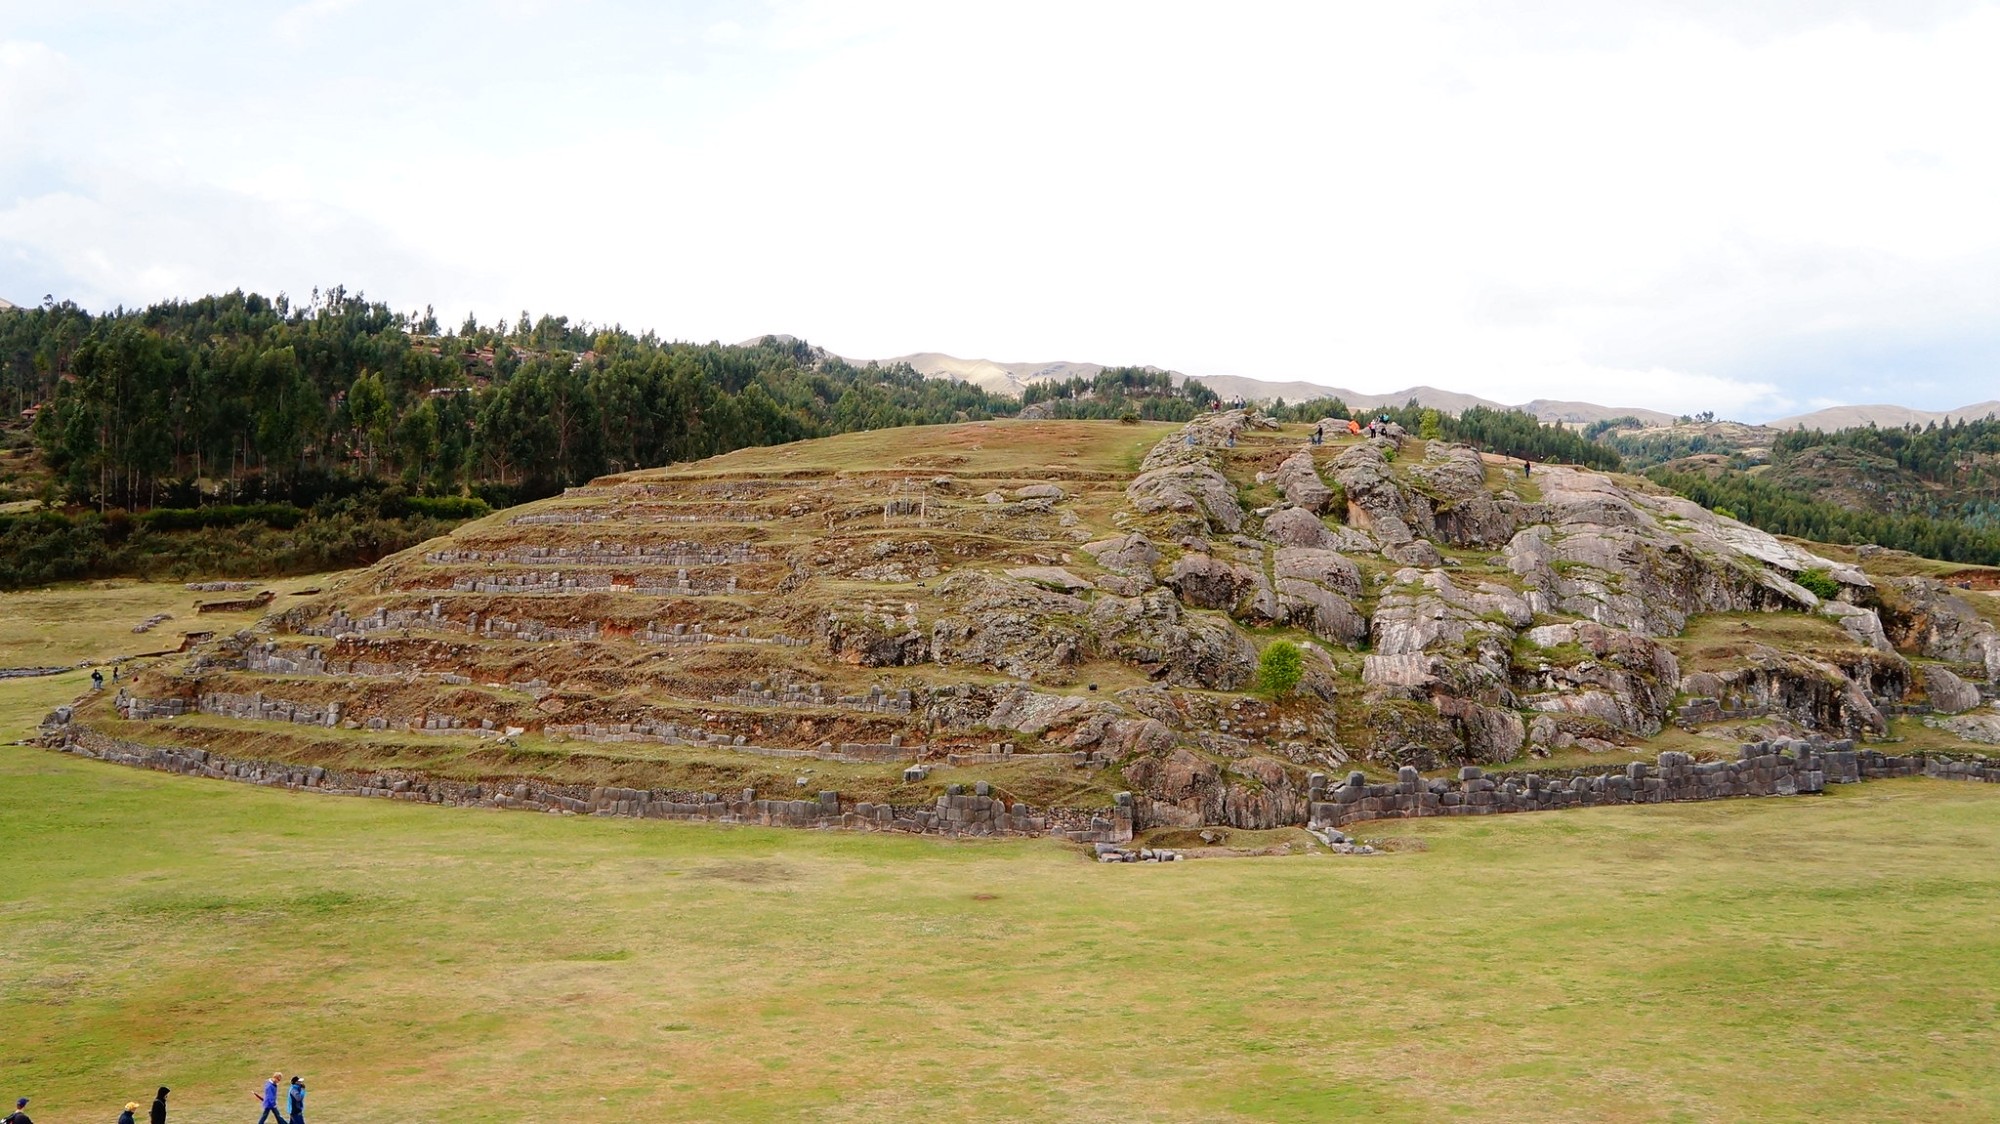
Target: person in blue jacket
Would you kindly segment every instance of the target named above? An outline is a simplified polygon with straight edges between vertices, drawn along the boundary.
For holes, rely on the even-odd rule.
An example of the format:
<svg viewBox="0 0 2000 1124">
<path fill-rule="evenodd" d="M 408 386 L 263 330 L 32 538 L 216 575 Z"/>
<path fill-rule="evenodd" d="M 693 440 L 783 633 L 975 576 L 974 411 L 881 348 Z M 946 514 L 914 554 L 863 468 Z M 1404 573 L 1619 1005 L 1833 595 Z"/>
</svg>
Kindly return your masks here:
<svg viewBox="0 0 2000 1124">
<path fill-rule="evenodd" d="M 288 1096 L 290 1116 L 289 1124 L 305 1124 L 305 1110 L 306 1088 L 302 1075 L 295 1075 L 292 1079 Z"/>
<path fill-rule="evenodd" d="M 265 1084 L 261 1095 L 253 1094 L 253 1098 L 260 1100 L 262 1107 L 257 1124 L 264 1124 L 267 1119 L 280 1124 L 285 1124 L 284 1118 L 278 1108 L 278 1096 L 279 1082 L 284 1078 L 281 1072 L 272 1075 Z"/>
</svg>

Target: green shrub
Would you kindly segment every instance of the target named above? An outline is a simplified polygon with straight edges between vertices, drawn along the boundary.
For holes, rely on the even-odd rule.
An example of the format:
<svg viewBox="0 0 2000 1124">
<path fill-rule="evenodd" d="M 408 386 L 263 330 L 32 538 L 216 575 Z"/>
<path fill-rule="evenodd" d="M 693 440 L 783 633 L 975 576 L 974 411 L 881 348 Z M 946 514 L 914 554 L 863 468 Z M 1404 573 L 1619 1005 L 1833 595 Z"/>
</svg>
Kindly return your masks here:
<svg viewBox="0 0 2000 1124">
<path fill-rule="evenodd" d="M 157 508 L 139 513 L 131 518 L 139 525 L 153 531 L 186 531 L 237 526 L 258 523 L 281 529 L 292 529 L 305 519 L 307 512 L 289 504 L 264 503 L 260 504 L 222 505 L 199 508 Z"/>
<path fill-rule="evenodd" d="M 460 496 L 427 497 L 410 496 L 403 499 L 403 505 L 413 514 L 435 519 L 460 520 L 469 520 L 483 517 L 493 511 L 489 504 L 478 497 Z"/>
<path fill-rule="evenodd" d="M 1303 658 L 1300 648 L 1290 641 L 1278 640 L 1267 646 L 1261 654 L 1255 682 L 1259 690 L 1274 699 L 1281 699 L 1289 696 L 1297 687 L 1303 676 Z"/>
<path fill-rule="evenodd" d="M 1796 582 L 1822 600 L 1830 600 L 1838 596 L 1841 589 L 1840 584 L 1832 577 L 1827 569 L 1822 567 L 1805 569 L 1796 576 Z"/>
</svg>

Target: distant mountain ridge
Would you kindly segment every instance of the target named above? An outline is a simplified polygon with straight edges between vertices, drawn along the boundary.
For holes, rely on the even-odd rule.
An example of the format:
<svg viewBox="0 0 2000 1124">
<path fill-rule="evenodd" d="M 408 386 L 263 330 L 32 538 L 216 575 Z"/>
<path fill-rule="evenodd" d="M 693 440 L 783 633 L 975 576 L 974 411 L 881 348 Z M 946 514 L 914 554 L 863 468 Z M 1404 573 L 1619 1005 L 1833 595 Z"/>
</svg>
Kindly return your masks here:
<svg viewBox="0 0 2000 1124">
<path fill-rule="evenodd" d="M 1928 411 L 1890 404 L 1837 406 L 1767 422 L 1770 427 L 1780 429 L 1814 429 L 1829 431 L 1873 425 L 1882 428 L 1902 427 L 1908 425 L 1924 426 L 1934 422 L 1942 423 L 1949 420 L 1977 421 L 1989 415 L 2000 415 L 2000 400 L 1991 400 L 1948 410 Z"/>
<path fill-rule="evenodd" d="M 1422 405 L 1457 414 L 1472 406 L 1503 410 L 1519 410 L 1545 421 L 1577 425 L 1629 416 L 1648 426 L 1672 425 L 1677 419 L 1674 414 L 1645 408 L 1608 406 L 1588 402 L 1546 399 L 1510 404 L 1476 395 L 1421 385 L 1376 395 L 1307 381 L 1281 382 L 1227 375 L 1197 377 L 1226 400 L 1238 398 L 1257 403 L 1280 399 L 1294 403 L 1321 397 L 1337 397 L 1358 411 L 1402 406 L 1413 399 Z M 905 363 L 924 376 L 971 383 L 993 393 L 1018 397 L 1028 383 L 1093 377 L 1107 368 L 1105 364 L 1073 361 L 1013 362 L 961 358 L 938 352 L 918 352 L 874 361 L 884 365 Z M 1830 431 L 1849 427 L 1922 425 L 1956 419 L 1975 420 L 2000 412 L 2000 398 L 1948 410 L 1930 411 L 1890 404 L 1834 406 L 1761 424 L 1772 429 L 1810 428 Z M 1178 382 L 1190 377 L 1178 371 L 1144 364 L 1146 371 L 1167 370 Z M 789 343 L 795 337 L 778 335 L 771 337 Z M 848 358 L 851 363 L 864 364 L 870 360 Z"/>
<path fill-rule="evenodd" d="M 1540 399 L 1521 404 L 1510 404 L 1470 394 L 1421 385 L 1386 393 L 1372 394 L 1305 381 L 1276 382 L 1240 376 L 1201 376 L 1198 380 L 1226 399 L 1267 402 L 1281 398 L 1290 403 L 1335 396 L 1357 410 L 1402 406 L 1413 399 L 1423 405 L 1457 414 L 1473 406 L 1527 412 L 1543 420 L 1580 424 L 1629 415 L 1649 424 L 1669 424 L 1675 420 L 1672 414 L 1635 407 L 1608 407 L 1590 403 Z M 964 359 L 936 352 L 920 352 L 879 360 L 883 365 L 905 363 L 926 376 L 968 382 L 994 393 L 1019 396 L 1024 385 L 1038 381 L 1060 381 L 1076 377 L 1091 378 L 1106 368 L 1104 364 L 1068 361 L 1005 363 L 982 359 Z M 1179 371 L 1169 371 L 1179 381 L 1189 377 Z"/>
</svg>

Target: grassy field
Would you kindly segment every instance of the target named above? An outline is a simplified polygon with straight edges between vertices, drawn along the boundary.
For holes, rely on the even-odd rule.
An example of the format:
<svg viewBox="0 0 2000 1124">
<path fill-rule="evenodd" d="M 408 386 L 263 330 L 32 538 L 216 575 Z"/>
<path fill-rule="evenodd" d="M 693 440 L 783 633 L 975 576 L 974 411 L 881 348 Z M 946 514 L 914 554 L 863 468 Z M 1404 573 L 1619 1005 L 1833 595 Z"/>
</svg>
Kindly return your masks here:
<svg viewBox="0 0 2000 1124">
<path fill-rule="evenodd" d="M 250 595 L 188 592 L 181 584 L 118 580 L 69 584 L 41 590 L 0 594 L 0 667 L 68 666 L 91 660 L 108 665 L 112 660 L 176 648 L 185 630 L 231 631 L 252 625 L 267 612 L 301 601 L 293 592 L 316 587 L 338 575 L 317 575 L 275 581 L 261 586 L 279 594 L 270 608 L 244 613 L 196 614 L 196 603 Z M 0 744 L 31 736 L 35 724 L 52 709 L 90 689 L 88 668 L 57 676 L 0 680 Z M 130 629 L 158 612 L 174 615 L 147 633 L 135 634 Z"/>
<path fill-rule="evenodd" d="M 980 845 L 451 810 L 278 792 L 149 774 L 15 748 L 0 749 L 0 928 L 0 1095 L 34 1094 L 42 1120 L 94 1120 L 165 1081 L 187 1120 L 228 1120 L 270 1069 L 306 1072 L 321 1120 L 364 1121 L 571 1119 L 1215 1119 L 1978 1120 L 2000 1115 L 2000 939 L 1990 907 L 2000 889 L 2000 790 L 1938 781 L 1879 782 L 1826 797 L 1387 825 L 1409 848 L 1377 859 L 1303 857 L 1106 868 L 1045 841 Z"/>
<path fill-rule="evenodd" d="M 337 575 L 315 575 L 270 580 L 245 593 L 196 593 L 178 584 L 119 579 L 60 585 L 48 589 L 0 594 L 0 666 L 61 666 L 84 660 L 103 660 L 175 648 L 186 630 L 228 632 L 252 625 L 266 613 L 281 610 L 304 599 L 293 596 L 294 591 L 318 587 Z M 197 603 L 250 597 L 263 588 L 279 594 L 270 607 L 249 612 L 196 614 Z M 140 635 L 131 629 L 157 613 L 171 613 L 173 618 Z"/>
</svg>

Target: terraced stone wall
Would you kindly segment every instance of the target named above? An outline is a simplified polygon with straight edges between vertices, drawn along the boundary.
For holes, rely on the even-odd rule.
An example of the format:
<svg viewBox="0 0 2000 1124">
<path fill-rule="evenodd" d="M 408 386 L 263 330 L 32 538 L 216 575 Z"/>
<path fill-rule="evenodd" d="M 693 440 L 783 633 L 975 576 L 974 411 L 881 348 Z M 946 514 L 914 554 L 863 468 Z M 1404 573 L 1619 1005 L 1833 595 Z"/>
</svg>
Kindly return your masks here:
<svg viewBox="0 0 2000 1124">
<path fill-rule="evenodd" d="M 741 564 L 766 560 L 763 554 L 748 544 L 738 543 L 719 546 L 693 542 L 680 542 L 657 546 L 594 542 L 587 547 L 519 547 L 485 551 L 474 549 L 430 552 L 423 557 L 429 564 L 476 564 L 481 563 L 542 565 L 552 563 L 617 566 L 649 565 L 678 567 Z"/>
<path fill-rule="evenodd" d="M 1899 756 L 1855 748 L 1853 741 L 1815 742 L 1785 740 L 1742 744 L 1736 761 L 1698 763 L 1687 752 L 1663 751 L 1654 765 L 1634 761 L 1619 772 L 1577 771 L 1564 775 L 1525 774 L 1490 777 L 1477 767 L 1462 768 L 1457 781 L 1425 780 L 1414 767 L 1403 767 L 1396 782 L 1372 784 L 1358 771 L 1341 783 L 1330 787 L 1324 774 L 1312 774 L 1309 827 L 1328 828 L 1369 820 L 1444 815 L 1481 815 L 1607 805 L 1679 802 L 1750 796 L 1786 796 L 1824 792 L 1826 785 L 1890 777 L 1919 775 L 2000 783 L 2000 761 L 1979 757 L 1965 760 L 1919 754 Z"/>
<path fill-rule="evenodd" d="M 703 728 L 670 722 L 641 721 L 629 723 L 608 723 L 548 724 L 544 728 L 545 733 L 595 741 L 618 742 L 652 742 L 724 749 L 759 756 L 779 758 L 807 758 L 855 763 L 872 763 L 917 760 L 928 747 L 923 745 L 905 746 L 900 735 L 894 735 L 887 743 L 823 743 L 812 749 L 757 746 L 743 736 L 714 733 Z"/>
<path fill-rule="evenodd" d="M 907 688 L 893 691 L 877 686 L 860 695 L 841 695 L 829 692 L 825 685 L 817 683 L 788 685 L 782 688 L 771 688 L 761 681 L 753 681 L 745 688 L 730 694 L 712 696 L 713 702 L 751 707 L 835 708 L 866 713 L 907 716 L 913 708 L 913 692 Z"/>
<path fill-rule="evenodd" d="M 62 674 L 72 669 L 66 666 L 58 667 L 30 667 L 0 668 L 0 679 L 44 677 Z"/>
<path fill-rule="evenodd" d="M 927 805 L 902 805 L 844 800 L 836 792 L 819 792 L 813 800 L 763 797 L 748 788 L 734 795 L 604 786 L 557 785 L 539 781 L 461 782 L 402 772 L 348 770 L 234 759 L 200 749 L 158 746 L 110 737 L 71 723 L 48 729 L 44 744 L 55 750 L 97 760 L 173 773 L 300 790 L 457 806 L 806 828 L 893 831 L 942 836 L 1053 836 L 1084 843 L 1118 843 L 1132 840 L 1132 799 L 1125 793 L 1112 806 L 1099 810 L 1039 809 L 997 796 L 982 782 L 969 792 L 956 785 Z"/>
</svg>

